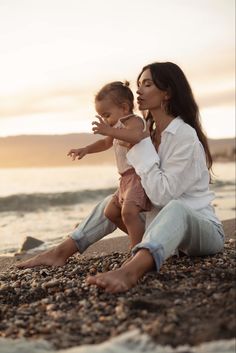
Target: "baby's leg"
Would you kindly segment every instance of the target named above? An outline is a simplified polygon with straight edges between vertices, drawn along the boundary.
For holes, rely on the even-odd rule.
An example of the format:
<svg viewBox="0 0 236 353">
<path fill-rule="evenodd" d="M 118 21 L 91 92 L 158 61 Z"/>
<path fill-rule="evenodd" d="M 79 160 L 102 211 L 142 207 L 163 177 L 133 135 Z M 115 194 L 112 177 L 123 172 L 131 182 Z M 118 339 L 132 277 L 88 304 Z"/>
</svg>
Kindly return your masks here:
<svg viewBox="0 0 236 353">
<path fill-rule="evenodd" d="M 122 218 L 123 221 L 128 231 L 129 237 L 130 235 L 131 248 L 132 248 L 136 245 L 141 242 L 145 229 L 145 224 L 141 218 L 140 216 L 141 208 L 138 206 L 133 202 L 128 202 L 123 204 L 121 212 Z"/>
<path fill-rule="evenodd" d="M 113 197 L 107 205 L 104 211 L 104 215 L 113 223 L 124 232 L 127 234 L 128 234 L 127 228 L 126 227 L 121 217 L 121 208 Z"/>
</svg>

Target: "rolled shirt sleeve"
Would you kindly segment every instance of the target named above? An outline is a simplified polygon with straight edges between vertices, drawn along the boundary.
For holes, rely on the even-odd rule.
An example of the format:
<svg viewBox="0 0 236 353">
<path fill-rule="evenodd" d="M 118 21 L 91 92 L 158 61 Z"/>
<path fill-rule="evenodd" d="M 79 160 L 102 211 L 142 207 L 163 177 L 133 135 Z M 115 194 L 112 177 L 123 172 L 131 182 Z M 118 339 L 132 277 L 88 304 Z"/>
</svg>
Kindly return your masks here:
<svg viewBox="0 0 236 353">
<path fill-rule="evenodd" d="M 147 173 L 152 167 L 155 164 L 159 166 L 160 162 L 160 159 L 154 146 L 149 136 L 132 147 L 129 151 L 127 155 L 127 159 L 130 164 L 135 168 L 137 174 L 139 175 L 143 173 Z"/>
</svg>

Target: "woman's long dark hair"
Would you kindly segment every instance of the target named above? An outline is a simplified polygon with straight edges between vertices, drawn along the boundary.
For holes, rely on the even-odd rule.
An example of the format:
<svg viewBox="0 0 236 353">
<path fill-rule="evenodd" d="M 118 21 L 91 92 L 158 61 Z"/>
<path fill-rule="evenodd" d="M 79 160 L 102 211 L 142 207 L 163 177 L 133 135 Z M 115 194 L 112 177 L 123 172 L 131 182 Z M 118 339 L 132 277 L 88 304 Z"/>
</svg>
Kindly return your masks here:
<svg viewBox="0 0 236 353">
<path fill-rule="evenodd" d="M 203 146 L 205 152 L 207 165 L 208 169 L 210 170 L 212 166 L 212 158 L 209 147 L 206 135 L 203 131 L 200 120 L 199 108 L 195 101 L 191 88 L 183 72 L 179 67 L 179 66 L 171 62 L 156 62 L 158 63 L 153 63 L 144 67 L 138 77 L 138 81 L 145 70 L 149 69 L 154 83 L 160 90 L 168 92 L 170 99 L 168 100 L 165 108 L 167 113 L 175 117 L 179 116 L 188 124 L 195 129 L 198 137 Z"/>
</svg>

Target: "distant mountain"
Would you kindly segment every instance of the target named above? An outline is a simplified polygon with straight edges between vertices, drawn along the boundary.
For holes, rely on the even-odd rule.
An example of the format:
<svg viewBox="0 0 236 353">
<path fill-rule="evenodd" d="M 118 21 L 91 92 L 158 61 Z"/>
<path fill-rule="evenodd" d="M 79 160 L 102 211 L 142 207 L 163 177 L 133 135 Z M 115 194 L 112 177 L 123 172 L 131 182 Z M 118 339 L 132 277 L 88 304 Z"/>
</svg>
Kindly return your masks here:
<svg viewBox="0 0 236 353">
<path fill-rule="evenodd" d="M 85 133 L 81 133 L 79 134 L 55 135 L 25 135 L 2 138 L 0 138 L 0 167 L 35 167 L 64 166 L 73 166 L 75 163 L 86 164 L 114 163 L 114 157 L 112 149 L 98 154 L 90 154 L 79 161 L 77 160 L 73 162 L 70 157 L 67 156 L 68 151 L 73 148 L 79 148 L 98 140 L 101 136 Z"/>
<path fill-rule="evenodd" d="M 82 165 L 89 164 L 111 164 L 115 163 L 113 149 L 97 154 L 88 155 L 79 161 L 77 160 L 73 162 L 67 155 L 68 151 L 72 148 L 82 147 L 95 141 L 101 138 L 101 136 L 88 133 L 80 133 L 78 134 L 54 135 L 25 135 L 2 138 L 0 138 L 0 168 L 23 167 L 37 167 L 60 166 L 73 166 L 76 162 Z M 221 139 L 219 140 L 209 140 L 211 150 L 215 160 L 225 161 L 234 160 L 235 154 L 235 139 Z"/>
<path fill-rule="evenodd" d="M 209 144 L 212 155 L 214 161 L 235 161 L 236 153 L 236 142 L 235 138 L 231 138 L 229 139 L 209 139 Z"/>
</svg>

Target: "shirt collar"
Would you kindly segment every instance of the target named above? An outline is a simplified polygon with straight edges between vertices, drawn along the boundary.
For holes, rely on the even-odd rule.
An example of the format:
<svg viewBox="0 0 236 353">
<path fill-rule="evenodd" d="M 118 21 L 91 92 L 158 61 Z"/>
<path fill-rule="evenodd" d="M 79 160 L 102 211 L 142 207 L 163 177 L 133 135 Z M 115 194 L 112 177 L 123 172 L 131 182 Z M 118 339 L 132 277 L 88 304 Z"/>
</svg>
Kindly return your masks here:
<svg viewBox="0 0 236 353">
<path fill-rule="evenodd" d="M 180 126 L 184 123 L 182 119 L 181 119 L 179 115 L 178 117 L 174 118 L 166 128 L 163 132 L 164 133 L 168 132 L 169 133 L 173 134 L 174 135 Z"/>
</svg>

